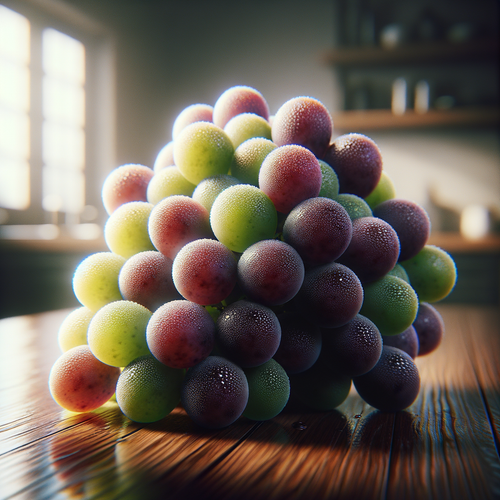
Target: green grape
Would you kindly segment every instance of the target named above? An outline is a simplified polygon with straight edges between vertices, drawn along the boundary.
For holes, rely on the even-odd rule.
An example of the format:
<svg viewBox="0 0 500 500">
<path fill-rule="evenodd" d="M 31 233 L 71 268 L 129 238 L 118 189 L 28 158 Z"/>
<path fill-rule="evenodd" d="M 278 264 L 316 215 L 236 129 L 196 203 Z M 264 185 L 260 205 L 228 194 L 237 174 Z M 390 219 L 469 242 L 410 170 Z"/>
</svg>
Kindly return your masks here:
<svg viewBox="0 0 500 500">
<path fill-rule="evenodd" d="M 146 338 L 146 327 L 153 313 L 145 307 L 132 301 L 120 300 L 106 305 L 97 312 L 89 324 L 88 333 L 88 344 L 95 357 L 104 363 L 118 367 L 124 367 L 137 357 L 150 353 Z"/>
<path fill-rule="evenodd" d="M 405 281 L 410 284 L 410 282 L 408 274 L 404 268 L 400 263 L 397 263 L 392 270 L 387 273 L 388 275 L 392 275 L 402 279 Z"/>
<path fill-rule="evenodd" d="M 417 314 L 419 301 L 414 289 L 407 282 L 402 279 L 392 275 L 387 275 L 382 278 L 374 282 L 370 283 L 364 285 L 364 301 L 359 314 L 367 317 L 377 326 L 380 331 L 381 335 L 396 335 L 402 332 L 411 326 Z"/>
<path fill-rule="evenodd" d="M 149 216 L 154 205 L 146 202 L 129 202 L 122 205 L 111 214 L 106 223 L 104 229 L 104 235 L 107 246 L 113 252 L 126 258 L 128 258 L 142 251 L 155 250 L 148 233 L 148 222 Z"/>
<path fill-rule="evenodd" d="M 252 138 L 263 138 L 271 140 L 271 126 L 265 118 L 253 113 L 241 113 L 230 119 L 224 127 L 224 130 L 232 141 L 234 148 L 236 148 L 245 141 Z"/>
<path fill-rule="evenodd" d="M 214 201 L 210 214 L 210 222 L 213 231 L 218 240 L 231 250 L 241 253 L 252 244 L 264 239 L 273 239 L 277 226 L 277 212 L 270 198 L 258 188 L 247 184 L 239 184 L 225 189 Z"/>
<path fill-rule="evenodd" d="M 175 141 L 174 146 L 174 155 L 175 163 L 178 167 L 181 173 L 187 180 L 196 185 L 202 180 L 207 177 L 219 174 L 227 174 L 231 165 L 234 153 L 234 148 L 231 140 L 223 129 L 209 122 L 196 122 L 187 126 L 180 132 Z"/>
<path fill-rule="evenodd" d="M 147 198 L 148 202 L 154 205 L 166 197 L 173 195 L 182 195 L 191 196 L 194 190 L 195 185 L 188 181 L 180 172 L 177 166 L 168 166 L 156 172 L 148 185 L 147 192 Z"/>
<path fill-rule="evenodd" d="M 369 217 L 373 216 L 372 211 L 366 202 L 362 198 L 358 196 L 353 194 L 344 193 L 339 195 L 334 199 L 343 206 L 349 215 L 352 220 L 363 217 Z"/>
<path fill-rule="evenodd" d="M 95 312 L 105 305 L 113 301 L 122 299 L 118 283 L 118 277 L 121 269 L 126 260 L 124 257 L 111 252 L 98 252 L 87 257 L 79 264 L 74 273 L 72 284 L 74 293 L 78 301 L 84 306 Z"/>
<path fill-rule="evenodd" d="M 318 196 L 330 198 L 336 200 L 339 194 L 339 183 L 337 175 L 334 171 L 329 164 L 322 160 L 318 160 L 321 168 L 322 174 L 322 179 L 321 188 Z"/>
<path fill-rule="evenodd" d="M 84 306 L 70 312 L 65 318 L 61 324 L 58 333 L 58 343 L 62 352 L 65 352 L 75 346 L 87 344 L 87 334 L 88 326 L 94 314 L 95 313 L 88 308 Z"/>
<path fill-rule="evenodd" d="M 457 279 L 457 272 L 455 263 L 452 257 L 445 251 L 438 247 L 431 245 L 426 245 L 417 255 L 401 263 L 408 275 L 412 285 L 418 295 L 421 302 L 436 302 L 443 299 L 450 294 L 454 287 Z"/>
<path fill-rule="evenodd" d="M 181 386 L 184 376 L 184 370 L 171 368 L 161 363 L 150 354 L 136 358 L 124 368 L 118 380 L 116 391 L 116 400 L 122 412 L 130 419 L 137 422 L 148 423 L 157 421 L 165 417 L 176 407 L 180 400 Z"/>
<path fill-rule="evenodd" d="M 235 150 L 233 161 L 231 167 L 231 174 L 242 182 L 258 187 L 259 183 L 258 178 L 261 165 L 266 156 L 277 147 L 271 140 L 264 138 L 252 138 L 240 144 Z"/>
<path fill-rule="evenodd" d="M 352 383 L 351 377 L 336 372 L 332 368 L 331 362 L 320 356 L 319 360 L 309 369 L 303 372 L 296 374 L 290 376 L 291 391 L 291 395 L 302 403 L 315 410 L 322 411 L 329 411 L 334 409 L 344 402 L 350 391 Z"/>
<path fill-rule="evenodd" d="M 382 169 L 382 173 L 378 183 L 374 190 L 367 196 L 366 195 L 365 200 L 372 210 L 378 205 L 383 202 L 394 198 L 396 194 L 394 185 L 392 181 L 386 173 Z"/>
<path fill-rule="evenodd" d="M 154 163 L 153 170 L 156 173 L 162 169 L 166 167 L 174 165 L 173 152 L 173 148 L 174 142 L 170 141 L 165 145 L 163 147 L 159 152 L 156 158 Z"/>
<path fill-rule="evenodd" d="M 244 370 L 247 380 L 249 388 L 249 396 L 247 405 L 242 415 L 253 420 L 268 420 L 278 415 L 283 409 L 288 402 L 290 391 L 290 384 L 288 376 L 286 372 L 280 364 L 271 358 L 270 360 L 259 366 L 252 368 L 248 368 Z"/>
<path fill-rule="evenodd" d="M 240 183 L 240 181 L 231 175 L 225 174 L 221 174 L 209 177 L 208 177 L 201 181 L 195 189 L 192 195 L 193 200 L 197 201 L 202 205 L 210 212 L 213 203 L 218 195 L 226 188 Z"/>
</svg>

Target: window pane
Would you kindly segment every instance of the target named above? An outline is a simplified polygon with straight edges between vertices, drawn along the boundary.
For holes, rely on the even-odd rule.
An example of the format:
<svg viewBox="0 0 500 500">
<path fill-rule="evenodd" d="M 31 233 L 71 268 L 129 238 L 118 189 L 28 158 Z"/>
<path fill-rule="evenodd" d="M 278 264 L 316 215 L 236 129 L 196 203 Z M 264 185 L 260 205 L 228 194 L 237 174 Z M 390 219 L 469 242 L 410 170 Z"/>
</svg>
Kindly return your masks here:
<svg viewBox="0 0 500 500">
<path fill-rule="evenodd" d="M 7 208 L 22 210 L 28 208 L 30 200 L 29 185 L 29 165 L 26 161 L 2 158 L 0 158 L 0 205 Z"/>
<path fill-rule="evenodd" d="M 27 66 L 17 64 L 9 60 L 0 58 L 0 107 L 16 110 L 28 111 L 29 107 L 29 70 Z"/>
<path fill-rule="evenodd" d="M 30 43 L 30 26 L 28 20 L 23 16 L 1 5 L 0 6 L 0 57 L 13 60 L 19 63 L 27 64 L 29 61 L 30 53 L 29 49 Z"/>
<path fill-rule="evenodd" d="M 45 119 L 76 125 L 84 126 L 85 112 L 84 91 L 82 87 L 74 85 L 65 81 L 45 77 L 43 83 L 43 114 Z"/>
<path fill-rule="evenodd" d="M 85 54 L 84 45 L 77 40 L 53 29 L 48 28 L 43 31 L 43 69 L 46 74 L 52 77 L 69 81 L 76 83 L 83 84 L 85 80 Z"/>
<path fill-rule="evenodd" d="M 0 158 L 6 157 L 21 160 L 27 160 L 29 157 L 29 120 L 28 115 L 21 113 L 0 108 Z"/>
<path fill-rule="evenodd" d="M 52 122 L 44 122 L 43 127 L 43 160 L 45 164 L 69 169 L 78 170 L 83 169 L 85 160 L 84 153 L 84 134 L 82 129 L 69 127 Z"/>
<path fill-rule="evenodd" d="M 43 170 L 43 191 L 44 195 L 43 202 L 43 209 L 50 211 L 59 211 L 76 214 L 81 213 L 85 204 L 84 197 L 84 186 L 85 186 L 83 173 L 78 171 L 71 171 L 64 169 L 51 166 L 45 166 Z"/>
</svg>

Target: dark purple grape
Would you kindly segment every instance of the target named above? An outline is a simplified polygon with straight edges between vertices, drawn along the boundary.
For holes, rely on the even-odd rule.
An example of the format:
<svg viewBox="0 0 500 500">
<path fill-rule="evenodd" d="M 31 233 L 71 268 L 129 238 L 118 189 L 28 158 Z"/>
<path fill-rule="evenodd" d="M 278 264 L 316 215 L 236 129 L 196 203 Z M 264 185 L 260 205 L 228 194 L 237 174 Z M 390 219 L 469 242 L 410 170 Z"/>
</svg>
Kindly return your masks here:
<svg viewBox="0 0 500 500">
<path fill-rule="evenodd" d="M 274 358 L 289 374 L 300 373 L 310 368 L 317 360 L 320 354 L 322 346 L 322 340 L 321 331 L 319 327 L 313 324 L 297 313 L 291 312 L 286 312 L 278 315 L 278 319 L 281 326 L 281 341 L 279 347 L 274 356 Z"/>
<path fill-rule="evenodd" d="M 294 247 L 307 265 L 320 265 L 332 262 L 342 255 L 350 243 L 352 235 L 352 223 L 347 211 L 337 202 L 329 198 L 318 197 L 305 200 L 296 206 L 288 215 L 283 226 L 283 240 Z"/>
<path fill-rule="evenodd" d="M 165 304 L 154 312 L 147 325 L 146 334 L 147 343 L 150 351 L 160 362 L 172 368 L 183 369 L 189 368 L 197 364 L 208 356 L 212 351 L 215 340 L 215 324 L 209 312 L 201 305 L 185 300 L 174 300 Z"/>
<path fill-rule="evenodd" d="M 390 199 L 376 206 L 374 210 L 374 216 L 381 218 L 390 224 L 396 232 L 400 241 L 400 252 L 399 261 L 405 261 L 418 254 L 424 247 L 430 235 L 430 220 L 428 215 L 424 209 L 419 205 L 408 200 L 398 199 Z"/>
<path fill-rule="evenodd" d="M 279 146 L 293 144 L 297 144 L 305 147 L 314 153 L 316 157 L 321 159 L 325 153 L 330 143 L 333 129 L 333 122 L 329 112 L 325 106 L 318 100 L 310 97 L 301 96 L 293 98 L 284 103 L 278 110 L 273 118 L 272 127 L 272 141 Z"/>
<path fill-rule="evenodd" d="M 238 284 L 243 292 L 250 300 L 255 301 L 267 306 L 280 305 L 292 299 L 301 287 L 305 273 L 303 261 L 295 249 L 286 243 L 278 240 L 262 240 L 247 248 L 241 256 L 238 262 Z"/>
<path fill-rule="evenodd" d="M 374 190 L 378 183 L 382 174 L 382 158 L 380 150 L 373 140 L 361 134 L 355 133 L 351 133 L 337 137 L 334 142 L 330 145 L 323 159 L 336 171 L 339 181 L 340 193 L 347 193 L 356 195 L 362 198 L 366 197 Z"/>
<path fill-rule="evenodd" d="M 412 359 L 415 359 L 418 354 L 419 350 L 419 342 L 417 334 L 414 327 L 412 325 L 400 334 L 389 336 L 383 336 L 383 344 L 389 346 L 396 347 L 409 354 Z"/>
<path fill-rule="evenodd" d="M 376 364 L 380 358 L 383 344 L 381 335 L 375 324 L 371 320 L 359 314 L 345 325 L 338 328 L 328 329 L 323 329 L 323 341 L 322 354 L 328 358 L 336 370 L 348 376 L 353 377 L 359 376 L 364 374 L 371 370 Z"/>
<path fill-rule="evenodd" d="M 127 260 L 121 269 L 119 275 L 118 280 L 120 292 L 125 300 L 133 301 L 138 303 L 153 311 L 168 301 L 181 298 L 173 283 L 172 276 L 172 260 L 161 253 L 157 251 L 144 251 L 134 255 Z"/>
<path fill-rule="evenodd" d="M 425 302 L 420 304 L 416 319 L 413 323 L 413 327 L 414 327 L 419 340 L 419 345 L 418 356 L 426 355 L 434 351 L 441 343 L 444 333 L 444 322 L 439 312 L 431 305 Z"/>
<path fill-rule="evenodd" d="M 290 375 L 290 393 L 293 398 L 312 409 L 322 411 L 329 411 L 334 409 L 344 402 L 350 392 L 352 381 L 350 377 L 338 372 L 332 365 L 327 358 L 320 355 L 318 361 L 308 370 L 298 374 Z"/>
<path fill-rule="evenodd" d="M 273 357 L 279 346 L 281 338 L 281 328 L 276 314 L 266 306 L 245 300 L 240 300 L 226 307 L 219 316 L 216 323 L 216 342 L 218 347 L 223 355 L 243 368 L 259 366 Z"/>
<path fill-rule="evenodd" d="M 354 272 L 344 265 L 335 262 L 306 271 L 303 285 L 293 300 L 299 311 L 311 322 L 321 327 L 330 328 L 340 327 L 354 318 L 360 310 L 363 302 L 363 289 L 360 281 Z"/>
<path fill-rule="evenodd" d="M 216 356 L 209 356 L 199 364 L 191 368 L 187 372 L 181 388 L 181 404 L 190 418 L 198 425 L 209 428 L 223 428 L 235 422 L 242 414 L 247 404 L 249 392 L 247 379 L 242 369 L 227 359 Z"/>
<path fill-rule="evenodd" d="M 417 398 L 420 387 L 420 378 L 417 366 L 411 357 L 405 352 L 395 347 L 383 346 L 381 357 L 373 369 L 365 374 L 353 379 L 354 385 L 361 398 L 368 404 L 381 411 L 394 412 L 402 410 L 410 406 Z"/>
<path fill-rule="evenodd" d="M 388 223 L 381 219 L 374 217 L 364 217 L 353 220 L 352 225 L 352 237 L 348 247 L 343 254 L 339 257 L 338 262 L 342 263 L 352 269 L 363 283 L 374 281 L 382 277 L 394 268 L 398 260 L 400 248 L 398 236 L 394 230 Z"/>
</svg>

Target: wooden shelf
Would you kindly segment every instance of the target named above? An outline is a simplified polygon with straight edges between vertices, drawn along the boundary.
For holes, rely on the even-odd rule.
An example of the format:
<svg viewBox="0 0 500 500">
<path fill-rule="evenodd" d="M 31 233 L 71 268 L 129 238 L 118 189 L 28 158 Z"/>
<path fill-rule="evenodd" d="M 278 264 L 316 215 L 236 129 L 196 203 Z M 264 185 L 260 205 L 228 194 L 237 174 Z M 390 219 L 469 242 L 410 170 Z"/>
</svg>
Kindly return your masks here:
<svg viewBox="0 0 500 500">
<path fill-rule="evenodd" d="M 363 110 L 343 111 L 333 115 L 334 129 L 351 132 L 370 130 L 448 126 L 497 126 L 500 121 L 500 110 L 495 107 L 458 107 L 447 110 L 430 110 L 425 113 L 417 113 L 410 109 L 401 115 L 394 114 L 389 110 Z"/>
<path fill-rule="evenodd" d="M 496 234 L 491 234 L 479 239 L 468 239 L 464 237 L 459 233 L 453 232 L 432 232 L 428 241 L 428 244 L 437 246 L 450 253 L 493 253 L 500 254 L 500 235 Z"/>
<path fill-rule="evenodd" d="M 441 42 L 408 44 L 392 49 L 386 49 L 378 46 L 368 47 L 341 47 L 329 50 L 321 56 L 324 63 L 336 66 L 366 66 L 432 64 L 447 62 L 457 62 L 486 60 L 493 60 L 497 58 L 499 53 L 499 44 L 497 39 L 488 39 L 474 40 L 462 43 Z"/>
</svg>

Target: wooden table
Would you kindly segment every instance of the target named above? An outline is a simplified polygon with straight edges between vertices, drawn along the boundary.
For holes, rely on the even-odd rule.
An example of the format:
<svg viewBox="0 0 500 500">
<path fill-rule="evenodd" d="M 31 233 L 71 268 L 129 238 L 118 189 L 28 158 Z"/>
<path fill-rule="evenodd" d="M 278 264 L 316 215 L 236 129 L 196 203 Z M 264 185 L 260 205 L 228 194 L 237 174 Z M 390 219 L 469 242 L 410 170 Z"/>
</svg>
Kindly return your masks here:
<svg viewBox="0 0 500 500">
<path fill-rule="evenodd" d="M 440 305 L 446 327 L 445 339 L 438 351 L 418 359 L 422 382 L 419 398 L 408 410 L 394 414 L 381 413 L 366 405 L 353 390 L 346 401 L 334 412 L 306 413 L 289 409 L 271 421 L 256 423 L 242 418 L 228 428 L 212 431 L 197 428 L 179 407 L 164 420 L 152 425 L 141 425 L 128 421 L 113 402 L 93 413 L 71 414 L 60 409 L 51 399 L 47 383 L 50 367 L 59 354 L 56 339 L 58 327 L 68 310 L 9 318 L 0 321 L 0 499 L 150 499 L 154 498 L 197 499 L 408 499 L 500 499 L 499 425 L 500 421 L 500 333 L 498 308 Z"/>
</svg>

